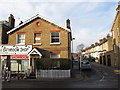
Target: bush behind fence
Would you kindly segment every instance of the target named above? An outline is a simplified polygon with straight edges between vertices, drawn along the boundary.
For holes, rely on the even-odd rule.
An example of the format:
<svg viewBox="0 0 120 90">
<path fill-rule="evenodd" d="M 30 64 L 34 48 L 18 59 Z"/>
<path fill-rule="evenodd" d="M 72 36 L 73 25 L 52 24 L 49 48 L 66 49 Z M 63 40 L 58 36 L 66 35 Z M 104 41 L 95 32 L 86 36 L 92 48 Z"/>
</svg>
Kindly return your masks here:
<svg viewBox="0 0 120 90">
<path fill-rule="evenodd" d="M 56 59 L 44 58 L 40 58 L 42 59 L 36 59 L 36 67 L 39 71 L 39 69 L 46 70 L 52 70 L 50 69 L 55 70 L 53 69 L 58 70 L 69 70 L 71 67 L 71 60 L 69 59 L 64 58 Z"/>
</svg>

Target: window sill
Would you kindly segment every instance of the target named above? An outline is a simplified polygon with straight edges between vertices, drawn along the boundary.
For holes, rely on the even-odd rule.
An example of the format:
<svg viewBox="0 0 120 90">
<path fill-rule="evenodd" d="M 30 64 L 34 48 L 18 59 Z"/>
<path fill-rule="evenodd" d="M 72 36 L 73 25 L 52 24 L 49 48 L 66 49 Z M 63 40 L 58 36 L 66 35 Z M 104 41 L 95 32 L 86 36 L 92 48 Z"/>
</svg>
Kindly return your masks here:
<svg viewBox="0 0 120 90">
<path fill-rule="evenodd" d="M 62 43 L 58 42 L 60 43 L 50 43 L 50 45 L 60 45 Z"/>
<path fill-rule="evenodd" d="M 35 43 L 32 45 L 42 45 L 42 43 Z"/>
<path fill-rule="evenodd" d="M 25 43 L 21 43 L 19 44 L 15 44 L 18 45 L 25 45 Z"/>
</svg>

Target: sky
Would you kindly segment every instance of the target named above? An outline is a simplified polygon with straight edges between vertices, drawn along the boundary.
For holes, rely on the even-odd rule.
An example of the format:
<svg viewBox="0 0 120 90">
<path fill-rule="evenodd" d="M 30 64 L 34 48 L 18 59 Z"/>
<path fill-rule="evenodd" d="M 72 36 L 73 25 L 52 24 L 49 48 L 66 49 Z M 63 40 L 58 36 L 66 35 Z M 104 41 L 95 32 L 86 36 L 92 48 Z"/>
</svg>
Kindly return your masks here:
<svg viewBox="0 0 120 90">
<path fill-rule="evenodd" d="M 119 0 L 21 0 L 0 0 L 0 20 L 8 20 L 9 15 L 12 14 L 14 15 L 16 22 L 15 20 L 16 27 L 20 21 L 25 21 L 38 14 L 56 23 L 61 26 L 66 27 L 66 19 L 70 19 L 71 24 L 72 36 L 76 40 L 73 40 L 73 52 L 76 52 L 76 46 L 82 43 L 87 47 L 96 42 L 99 42 L 99 39 L 106 37 L 107 34 L 110 33 L 111 28 L 115 18 L 117 5 L 118 5 Z"/>
</svg>

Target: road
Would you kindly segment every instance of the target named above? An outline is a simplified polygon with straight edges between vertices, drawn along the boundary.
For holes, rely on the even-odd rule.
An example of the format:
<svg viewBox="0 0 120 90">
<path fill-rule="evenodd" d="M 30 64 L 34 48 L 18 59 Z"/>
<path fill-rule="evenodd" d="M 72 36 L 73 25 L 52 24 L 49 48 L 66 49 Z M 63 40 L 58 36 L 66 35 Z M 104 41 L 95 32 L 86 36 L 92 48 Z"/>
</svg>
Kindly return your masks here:
<svg viewBox="0 0 120 90">
<path fill-rule="evenodd" d="M 3 89 L 6 88 L 119 88 L 120 84 L 119 86 L 119 77 L 120 73 L 115 73 L 114 70 L 116 69 L 112 68 L 102 65 L 92 62 L 91 65 L 92 65 L 92 69 L 91 71 L 87 70 L 82 71 L 82 73 L 80 73 L 78 62 L 75 62 L 73 66 L 74 70 L 73 68 L 73 73 L 72 78 L 63 80 L 64 79 L 60 80 L 48 80 L 50 79 L 46 80 L 32 79 L 17 80 L 13 80 L 10 82 L 3 82 Z M 82 77 L 79 76 L 82 75 Z"/>
</svg>

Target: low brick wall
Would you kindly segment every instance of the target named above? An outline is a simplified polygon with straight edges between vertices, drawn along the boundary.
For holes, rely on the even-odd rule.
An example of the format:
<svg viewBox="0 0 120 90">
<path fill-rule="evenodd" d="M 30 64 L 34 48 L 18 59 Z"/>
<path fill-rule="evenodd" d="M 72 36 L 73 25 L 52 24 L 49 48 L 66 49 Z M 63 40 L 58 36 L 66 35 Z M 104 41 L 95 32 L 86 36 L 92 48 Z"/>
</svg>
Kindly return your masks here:
<svg viewBox="0 0 120 90">
<path fill-rule="evenodd" d="M 38 72 L 37 70 L 36 77 L 39 78 L 70 78 L 71 76 L 71 70 L 39 70 Z"/>
</svg>

